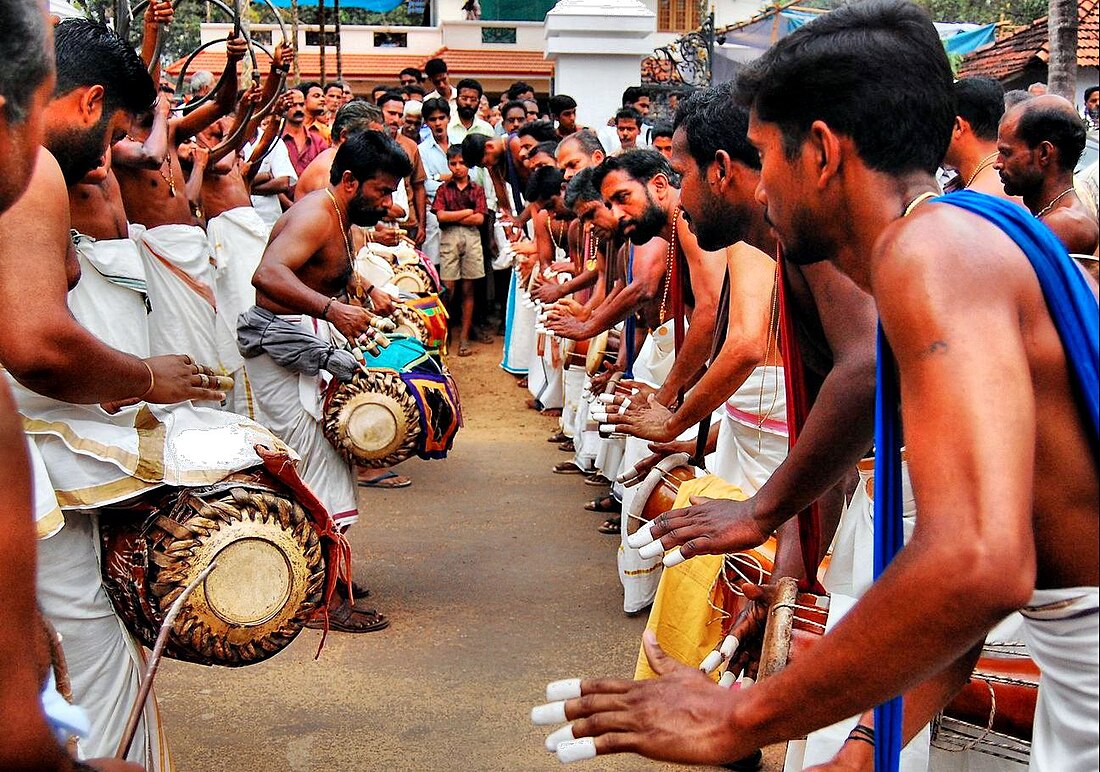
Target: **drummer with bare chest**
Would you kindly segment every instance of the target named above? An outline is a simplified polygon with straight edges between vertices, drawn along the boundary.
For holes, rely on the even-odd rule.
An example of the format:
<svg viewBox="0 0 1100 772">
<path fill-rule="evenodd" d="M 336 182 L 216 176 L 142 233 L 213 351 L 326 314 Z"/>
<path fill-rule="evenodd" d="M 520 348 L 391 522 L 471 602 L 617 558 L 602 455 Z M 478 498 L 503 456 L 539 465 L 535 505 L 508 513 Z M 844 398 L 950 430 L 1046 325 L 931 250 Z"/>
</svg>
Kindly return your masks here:
<svg viewBox="0 0 1100 772">
<path fill-rule="evenodd" d="M 358 520 L 355 472 L 328 441 L 323 432 L 322 397 L 329 373 L 322 373 L 334 350 L 332 328 L 353 342 L 369 331 L 373 315 L 361 306 L 346 302 L 353 261 L 350 226 L 371 226 L 385 215 L 400 180 L 411 172 L 408 158 L 392 139 L 377 131 L 364 131 L 343 142 L 333 161 L 329 186 L 307 195 L 278 220 L 255 276 L 256 306 L 240 316 L 237 327 L 238 339 L 261 420 L 301 456 L 300 474 L 342 528 Z M 389 621 L 377 612 L 354 605 L 345 597 L 328 608 L 331 628 L 347 632 L 368 632 L 385 628 Z M 315 379 L 316 389 L 302 388 L 309 378 Z M 293 361 L 295 371 L 279 363 Z"/>
</svg>

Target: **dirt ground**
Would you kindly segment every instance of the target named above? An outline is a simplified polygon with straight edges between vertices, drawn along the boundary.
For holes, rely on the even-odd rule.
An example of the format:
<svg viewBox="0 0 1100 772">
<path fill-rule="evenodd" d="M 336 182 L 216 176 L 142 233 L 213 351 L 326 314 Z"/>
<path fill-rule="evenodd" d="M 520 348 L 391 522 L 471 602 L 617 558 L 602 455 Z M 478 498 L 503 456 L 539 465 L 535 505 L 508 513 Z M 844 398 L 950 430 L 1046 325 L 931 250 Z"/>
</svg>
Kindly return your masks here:
<svg viewBox="0 0 1100 772">
<path fill-rule="evenodd" d="M 172 661 L 164 663 L 157 681 L 157 694 L 178 770 L 326 771 L 361 770 L 552 770 L 560 765 L 541 745 L 547 731 L 529 724 L 529 708 L 543 701 L 545 684 L 552 679 L 589 675 L 631 675 L 645 619 L 624 616 L 616 570 L 616 539 L 595 532 L 601 517 L 580 508 L 598 490 L 581 484 L 581 477 L 550 475 L 550 466 L 566 457 L 546 440 L 555 422 L 523 407 L 527 392 L 498 367 L 502 347 L 475 344 L 475 356 L 449 359 L 458 384 L 467 421 L 448 460 L 431 462 L 409 461 L 398 468 L 414 480 L 411 488 L 393 491 L 361 490 L 361 522 L 350 531 L 357 580 L 372 590 L 372 602 L 393 621 L 386 631 L 363 635 L 331 634 L 319 659 L 314 659 L 321 632 L 308 630 L 272 660 L 239 670 L 215 669 Z M 674 768 L 631 757 L 601 758 L 579 766 L 591 770 L 657 770 Z M 781 747 L 767 752 L 765 770 L 781 769 Z"/>
</svg>

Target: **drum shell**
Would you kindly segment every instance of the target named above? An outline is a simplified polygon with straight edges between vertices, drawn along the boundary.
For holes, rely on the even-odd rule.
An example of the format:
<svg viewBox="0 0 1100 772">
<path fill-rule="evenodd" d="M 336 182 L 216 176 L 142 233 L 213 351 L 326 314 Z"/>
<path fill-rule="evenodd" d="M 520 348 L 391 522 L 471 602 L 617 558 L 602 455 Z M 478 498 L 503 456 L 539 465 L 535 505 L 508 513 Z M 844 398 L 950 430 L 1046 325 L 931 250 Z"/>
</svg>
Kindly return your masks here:
<svg viewBox="0 0 1100 772">
<path fill-rule="evenodd" d="M 220 563 L 187 599 L 169 635 L 164 656 L 205 665 L 242 666 L 265 660 L 288 646 L 321 605 L 326 570 L 319 538 L 309 516 L 286 489 L 260 470 L 232 475 L 217 485 L 199 489 L 163 489 L 129 509 L 101 509 L 100 528 L 104 554 L 102 565 L 105 589 L 122 621 L 143 645 L 152 648 L 167 610 L 191 579 L 215 559 Z M 287 572 L 283 602 L 270 603 L 274 591 L 269 572 L 249 570 L 248 556 L 258 556 L 265 567 Z M 225 600 L 238 611 L 241 604 L 264 608 L 246 622 L 238 622 L 225 614 Z"/>
<path fill-rule="evenodd" d="M 603 332 L 589 340 L 585 360 L 585 368 L 590 377 L 597 375 L 605 364 L 613 363 L 617 356 L 620 343 L 620 334 L 618 330 L 611 329 Z"/>
<path fill-rule="evenodd" d="M 943 715 L 985 730 L 993 713 L 992 730 L 1026 742 L 1031 741 L 1040 671 L 1034 661 L 1027 656 L 991 656 L 987 654 L 980 657 L 969 681 L 944 709 Z"/>
<path fill-rule="evenodd" d="M 350 463 L 370 468 L 384 468 L 395 465 L 416 454 L 421 431 L 419 421 L 419 408 L 398 373 L 393 370 L 373 368 L 357 374 L 350 383 L 333 385 L 325 404 L 323 427 L 325 436 L 334 447 Z M 369 411 L 370 415 L 364 414 L 364 419 L 371 422 L 369 429 L 373 432 L 389 432 L 393 435 L 371 437 L 363 441 L 356 438 L 357 417 L 360 411 Z"/>
</svg>

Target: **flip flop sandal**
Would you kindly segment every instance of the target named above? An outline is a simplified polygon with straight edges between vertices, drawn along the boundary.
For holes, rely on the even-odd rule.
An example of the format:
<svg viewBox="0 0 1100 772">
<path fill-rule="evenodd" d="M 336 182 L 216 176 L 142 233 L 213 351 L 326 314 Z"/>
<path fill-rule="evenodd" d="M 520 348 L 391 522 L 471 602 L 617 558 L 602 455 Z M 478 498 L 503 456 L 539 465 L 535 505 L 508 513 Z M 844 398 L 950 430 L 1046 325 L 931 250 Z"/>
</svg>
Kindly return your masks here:
<svg viewBox="0 0 1100 772">
<path fill-rule="evenodd" d="M 457 353 L 459 357 L 466 357 L 470 356 L 474 353 L 468 342 L 463 342 L 465 343 L 460 343 Z"/>
<path fill-rule="evenodd" d="M 597 531 L 602 534 L 613 535 L 621 534 L 621 518 L 617 517 L 606 519 L 602 524 L 597 527 Z"/>
<path fill-rule="evenodd" d="M 369 597 L 371 593 L 369 589 L 361 586 L 353 580 L 351 583 L 351 590 L 357 602 L 362 599 Z M 341 581 L 337 581 L 335 589 L 335 593 L 339 598 L 347 599 L 347 584 Z"/>
<path fill-rule="evenodd" d="M 575 445 L 571 439 L 563 442 L 558 445 L 558 449 L 562 451 L 571 453 L 575 452 Z"/>
<path fill-rule="evenodd" d="M 565 461 L 554 465 L 552 468 L 552 472 L 556 474 L 571 475 L 575 475 L 584 474 L 584 471 L 577 466 L 573 461 Z"/>
<path fill-rule="evenodd" d="M 410 479 L 402 477 L 393 471 L 389 471 L 379 477 L 371 480 L 357 480 L 358 487 L 370 488 L 389 489 L 396 489 L 409 487 L 412 483 Z M 396 480 L 393 482 L 388 482 L 392 480 Z"/>
<path fill-rule="evenodd" d="M 563 432 L 558 432 L 547 438 L 547 442 L 554 443 L 562 443 L 569 439 Z"/>
<path fill-rule="evenodd" d="M 527 388 L 528 384 L 528 380 L 525 376 L 516 381 L 516 386 L 520 388 Z"/>
<path fill-rule="evenodd" d="M 604 496 L 587 503 L 583 507 L 585 511 L 590 511 L 613 514 L 621 512 L 621 503 L 611 496 Z"/>
<path fill-rule="evenodd" d="M 368 633 L 382 630 L 388 627 L 390 623 L 385 616 L 372 609 L 357 609 L 344 602 L 338 607 L 329 609 L 328 616 L 329 631 L 352 633 Z M 306 624 L 307 629 L 324 629 L 325 621 L 323 615 L 319 615 Z"/>
<path fill-rule="evenodd" d="M 585 479 L 584 484 L 596 487 L 608 487 L 611 485 L 611 481 L 601 474 L 593 474 Z"/>
</svg>

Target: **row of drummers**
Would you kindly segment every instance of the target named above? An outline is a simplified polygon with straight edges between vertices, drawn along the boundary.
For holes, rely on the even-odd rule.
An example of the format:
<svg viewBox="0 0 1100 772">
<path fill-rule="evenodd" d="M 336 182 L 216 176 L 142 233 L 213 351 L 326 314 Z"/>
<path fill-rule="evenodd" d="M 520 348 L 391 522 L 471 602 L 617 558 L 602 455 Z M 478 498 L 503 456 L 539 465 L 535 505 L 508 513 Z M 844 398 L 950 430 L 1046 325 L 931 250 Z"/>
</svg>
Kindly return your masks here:
<svg viewBox="0 0 1100 772">
<path fill-rule="evenodd" d="M 531 243 L 517 244 L 503 368 L 526 377 L 534 408 L 561 414 L 559 431 L 548 438 L 573 457 L 555 466 L 554 473 L 573 474 L 608 491 L 585 507 L 609 515 L 600 531 L 619 534 L 617 561 L 626 614 L 647 613 L 662 649 L 683 662 L 698 666 L 723 685 L 747 684 L 782 667 L 789 657 L 803 656 L 872 583 L 873 461 L 862 461 L 845 497 L 844 514 L 823 560 L 815 544 L 803 544 L 803 564 L 817 567 L 818 581 L 801 588 L 788 576 L 763 594 L 756 587 L 769 584 L 776 557 L 775 536 L 757 549 L 730 555 L 698 555 L 686 561 L 679 548 L 669 552 L 649 534 L 651 522 L 664 512 L 688 506 L 692 497 L 742 500 L 755 495 L 787 457 L 799 401 L 805 414 L 804 390 L 789 383 L 805 366 L 783 306 L 780 265 L 746 241 L 708 252 L 683 217 L 674 178 L 654 151 L 638 150 L 595 162 L 563 183 L 563 194 L 535 201 Z M 1019 619 L 1010 618 L 994 631 L 970 683 L 907 753 L 925 764 L 931 754 L 973 750 L 1026 765 L 1039 672 L 1015 634 Z M 857 719 L 789 745 L 789 769 L 833 758 Z M 744 325 L 734 320 L 754 301 L 762 312 L 756 346 L 725 345 Z M 638 657 L 637 678 L 653 677 L 644 655 Z M 559 693 L 576 685 L 555 683 L 546 698 L 565 700 Z M 555 731 L 546 741 L 550 752 L 569 739 Z M 564 717 L 533 715 L 536 723 L 562 723 Z M 907 528 L 911 530 L 914 504 L 909 494 Z"/>
<path fill-rule="evenodd" d="M 274 431 L 257 405 L 245 368 L 221 368 L 217 389 L 233 384 L 224 403 L 133 404 L 110 412 L 96 405 L 77 405 L 35 393 L 8 376 L 30 441 L 38 532 L 40 604 L 63 644 L 54 648 L 57 683 L 72 683 L 69 697 L 95 719 L 80 746 L 87 757 L 122 755 L 153 770 L 171 768 L 155 702 L 138 687 L 145 662 L 135 642 L 170 657 L 206 665 L 243 666 L 266 660 L 286 647 L 306 625 L 325 626 L 337 580 L 350 587 L 351 552 L 343 532 L 354 519 L 333 511 L 305 458 L 311 450 Z M 390 318 L 376 317 L 376 332 L 357 341 L 346 340 L 334 329 L 323 339 L 270 328 L 262 349 L 269 354 L 286 344 L 282 366 L 317 376 L 321 360 L 330 379 L 318 399 L 325 439 L 351 466 L 390 467 L 411 457 L 443 458 L 450 449 L 462 419 L 457 389 L 444 363 L 448 315 L 439 295 L 441 284 L 430 261 L 404 240 L 395 247 L 367 244 L 354 259 L 354 271 L 365 282 L 384 289 L 396 300 Z M 139 357 L 150 357 L 152 337 L 174 336 L 181 347 L 207 326 L 226 334 L 227 322 L 205 294 L 255 296 L 249 281 L 267 238 L 255 238 L 255 250 L 242 249 L 240 238 L 214 254 L 233 268 L 202 258 L 204 270 L 217 269 L 207 293 L 179 262 L 180 243 L 165 242 L 174 226 L 163 226 L 126 239 L 95 239 L 72 233 L 82 276 L 69 293 L 68 305 L 77 322 L 108 345 Z M 78 610 L 88 588 L 102 582 L 107 610 Z M 107 719 L 131 708 L 137 717 L 130 727 Z M 88 622 L 89 614 L 109 620 L 105 628 Z M 132 637 L 120 640 L 116 614 Z"/>
</svg>

